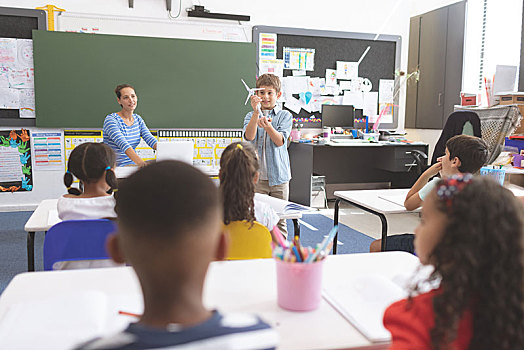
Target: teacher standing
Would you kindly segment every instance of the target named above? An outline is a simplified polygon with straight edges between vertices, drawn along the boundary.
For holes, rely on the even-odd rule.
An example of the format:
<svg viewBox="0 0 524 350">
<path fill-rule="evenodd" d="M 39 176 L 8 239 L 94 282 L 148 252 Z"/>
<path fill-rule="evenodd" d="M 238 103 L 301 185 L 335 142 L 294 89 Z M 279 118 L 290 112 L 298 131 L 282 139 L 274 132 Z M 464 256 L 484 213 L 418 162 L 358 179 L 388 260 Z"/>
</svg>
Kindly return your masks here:
<svg viewBox="0 0 524 350">
<path fill-rule="evenodd" d="M 138 98 L 133 87 L 128 84 L 117 85 L 115 91 L 118 102 L 122 108 L 120 112 L 112 113 L 106 116 L 103 127 L 103 141 L 115 151 L 117 157 L 116 162 L 117 166 L 133 165 L 144 166 L 145 162 L 137 154 L 135 149 L 140 142 L 141 136 L 147 144 L 156 151 L 157 147 L 157 139 L 151 134 L 144 121 L 139 115 L 134 113 L 137 105 Z"/>
</svg>

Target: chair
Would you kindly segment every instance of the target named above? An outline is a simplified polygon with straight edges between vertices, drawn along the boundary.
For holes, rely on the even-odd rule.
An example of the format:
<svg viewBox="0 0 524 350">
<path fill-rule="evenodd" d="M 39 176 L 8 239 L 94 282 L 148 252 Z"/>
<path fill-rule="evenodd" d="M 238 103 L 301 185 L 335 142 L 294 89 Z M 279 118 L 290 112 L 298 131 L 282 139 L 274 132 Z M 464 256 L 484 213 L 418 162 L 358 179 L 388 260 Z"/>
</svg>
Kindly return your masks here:
<svg viewBox="0 0 524 350">
<path fill-rule="evenodd" d="M 47 233 L 44 242 L 43 256 L 44 260 L 44 271 L 53 270 L 53 266 L 56 262 L 65 261 L 92 260 L 109 259 L 105 246 L 107 236 L 116 230 L 116 223 L 110 220 L 104 219 L 96 220 L 73 220 L 63 221 L 51 227 Z"/>
<path fill-rule="evenodd" d="M 236 260 L 249 259 L 268 258 L 272 258 L 272 250 L 270 244 L 272 240 L 271 234 L 267 228 L 258 222 L 249 223 L 248 221 L 234 221 L 225 226 L 226 231 L 229 237 L 229 248 L 227 260 Z"/>
<path fill-rule="evenodd" d="M 480 119 L 476 112 L 468 111 L 455 111 L 449 116 L 438 140 L 435 146 L 431 162 L 431 164 L 435 164 L 438 158 L 445 154 L 446 144 L 449 139 L 457 135 L 466 134 L 471 136 L 482 137 Z"/>
</svg>

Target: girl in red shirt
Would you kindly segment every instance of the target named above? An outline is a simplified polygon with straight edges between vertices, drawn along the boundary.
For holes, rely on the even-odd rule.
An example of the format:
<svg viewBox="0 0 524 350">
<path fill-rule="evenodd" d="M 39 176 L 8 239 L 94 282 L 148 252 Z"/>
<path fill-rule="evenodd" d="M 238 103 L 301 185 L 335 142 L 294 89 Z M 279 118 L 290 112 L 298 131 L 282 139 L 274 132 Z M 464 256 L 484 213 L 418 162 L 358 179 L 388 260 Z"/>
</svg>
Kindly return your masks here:
<svg viewBox="0 0 524 350">
<path fill-rule="evenodd" d="M 434 283 L 440 281 L 440 288 L 394 303 L 384 313 L 384 325 L 392 334 L 392 349 L 524 349 L 524 208 L 511 192 L 489 178 L 479 177 L 473 178 L 469 173 L 441 180 L 423 204 L 422 219 L 415 231 L 415 249 L 422 263 L 434 265 L 434 271 L 427 280 Z M 418 284 L 412 294 L 420 292 Z"/>
</svg>

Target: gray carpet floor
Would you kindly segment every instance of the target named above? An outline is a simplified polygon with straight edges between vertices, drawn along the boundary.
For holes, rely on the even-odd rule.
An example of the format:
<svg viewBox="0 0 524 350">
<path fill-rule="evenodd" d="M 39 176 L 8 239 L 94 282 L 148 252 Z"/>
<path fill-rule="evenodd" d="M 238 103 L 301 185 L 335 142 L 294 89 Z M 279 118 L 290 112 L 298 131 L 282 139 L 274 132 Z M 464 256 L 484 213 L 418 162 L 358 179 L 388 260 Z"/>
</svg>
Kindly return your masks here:
<svg viewBox="0 0 524 350">
<path fill-rule="evenodd" d="M 27 271 L 27 266 L 26 233 L 23 228 L 26 222 L 33 212 L 0 212 L 0 292 L 2 292 L 10 281 L 16 274 Z M 35 234 L 35 270 L 43 270 L 42 252 L 44 235 L 42 231 Z"/>
<path fill-rule="evenodd" d="M 26 242 L 27 235 L 23 228 L 26 222 L 33 212 L 0 212 L 0 294 L 4 290 L 13 277 L 18 274 L 27 271 L 27 255 Z M 320 214 L 309 214 L 300 219 L 308 225 L 301 225 L 301 243 L 305 246 L 314 246 L 321 241 L 333 226 L 333 221 L 329 218 Z M 359 232 L 342 224 L 339 229 L 339 254 L 358 253 L 367 252 L 372 239 L 366 235 Z M 42 258 L 44 236 L 44 232 L 37 232 L 35 238 L 35 271 L 43 271 L 43 256 Z M 291 220 L 287 220 L 288 232 L 293 233 L 293 224 Z M 288 239 L 292 240 L 292 234 Z"/>
</svg>

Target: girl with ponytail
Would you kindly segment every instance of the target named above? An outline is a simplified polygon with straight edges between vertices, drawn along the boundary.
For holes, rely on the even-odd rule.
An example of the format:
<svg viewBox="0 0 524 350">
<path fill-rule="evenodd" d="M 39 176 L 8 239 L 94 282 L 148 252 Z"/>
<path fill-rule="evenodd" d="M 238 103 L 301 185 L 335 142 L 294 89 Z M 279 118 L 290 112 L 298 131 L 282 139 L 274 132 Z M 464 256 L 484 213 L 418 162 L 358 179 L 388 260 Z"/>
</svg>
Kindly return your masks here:
<svg viewBox="0 0 524 350">
<path fill-rule="evenodd" d="M 117 190 L 117 182 L 115 174 L 113 170 L 115 166 L 115 153 L 110 147 L 102 143 L 85 143 L 76 147 L 71 153 L 68 162 L 68 168 L 64 176 L 64 183 L 69 193 L 61 197 L 58 201 L 58 214 L 61 220 L 75 220 L 109 218 L 117 218 L 114 209 L 115 201 L 112 193 Z M 73 176 L 77 178 L 80 182 L 79 188 L 73 187 Z"/>
<path fill-rule="evenodd" d="M 220 181 L 220 193 L 222 201 L 224 213 L 224 224 L 228 224 L 233 221 L 246 220 L 250 222 L 256 221 L 267 227 L 271 231 L 278 224 L 279 218 L 275 211 L 266 203 L 259 201 L 255 198 L 255 186 L 259 178 L 259 162 L 254 148 L 250 143 L 244 142 L 236 142 L 229 145 L 224 151 L 221 156 L 219 177 Z"/>
</svg>

